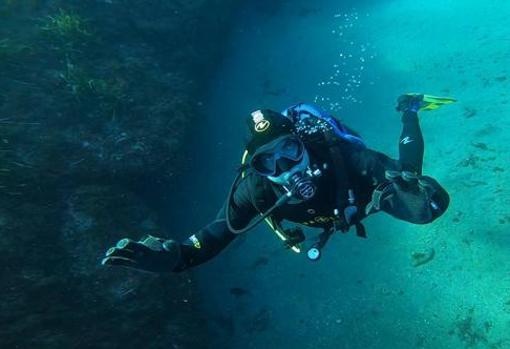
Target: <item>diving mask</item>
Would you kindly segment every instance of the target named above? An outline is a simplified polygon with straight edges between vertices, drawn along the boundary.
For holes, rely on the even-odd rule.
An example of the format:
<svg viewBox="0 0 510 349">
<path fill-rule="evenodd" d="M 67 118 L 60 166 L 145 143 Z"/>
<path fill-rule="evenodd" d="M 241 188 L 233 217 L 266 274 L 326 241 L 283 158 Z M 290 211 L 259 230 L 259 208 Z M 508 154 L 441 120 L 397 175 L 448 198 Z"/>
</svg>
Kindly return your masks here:
<svg viewBox="0 0 510 349">
<path fill-rule="evenodd" d="M 310 163 L 309 156 L 301 140 L 297 137 L 293 135 L 286 135 L 278 138 L 258 149 L 253 156 L 250 162 L 251 167 L 259 174 L 265 176 L 271 181 L 284 187 L 300 200 L 307 200 L 315 195 L 316 188 L 312 180 L 313 175 L 310 174 L 309 167 Z"/>
<path fill-rule="evenodd" d="M 291 135 L 287 135 L 278 138 L 264 145 L 257 150 L 250 161 L 250 165 L 258 174 L 268 177 L 277 177 L 290 170 L 302 161 L 306 152 L 303 144 L 301 140 L 295 136 Z"/>
</svg>

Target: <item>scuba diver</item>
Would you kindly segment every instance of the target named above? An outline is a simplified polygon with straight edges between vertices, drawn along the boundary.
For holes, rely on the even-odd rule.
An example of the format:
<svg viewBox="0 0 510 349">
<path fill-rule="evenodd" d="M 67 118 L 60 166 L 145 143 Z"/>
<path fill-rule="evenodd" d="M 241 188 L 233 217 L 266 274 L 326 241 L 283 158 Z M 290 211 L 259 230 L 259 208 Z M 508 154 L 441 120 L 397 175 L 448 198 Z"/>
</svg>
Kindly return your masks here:
<svg viewBox="0 0 510 349">
<path fill-rule="evenodd" d="M 281 113 L 270 110 L 259 110 L 252 112 L 248 120 L 251 136 L 242 160 L 242 164 L 226 201 L 215 220 L 182 242 L 150 236 L 137 241 L 125 238 L 108 250 L 102 261 L 103 265 L 121 266 L 154 272 L 180 272 L 203 263 L 214 257 L 238 236 L 265 221 L 291 251 L 301 252 L 306 238 L 300 227 L 283 228 L 289 221 L 305 227 L 322 229 L 320 233 L 306 249 L 306 256 L 313 261 L 318 260 L 330 236 L 337 231 L 345 233 L 353 226 L 358 236 L 363 238 L 367 236 L 362 220 L 367 216 L 382 211 L 398 219 L 417 224 L 427 224 L 442 216 L 449 204 L 449 194 L 432 177 L 422 175 L 424 144 L 417 112 L 436 109 L 445 104 L 454 103 L 454 99 L 418 94 L 405 94 L 398 98 L 396 110 L 402 113 L 403 127 L 399 142 L 399 160 L 394 160 L 379 152 L 367 148 L 360 136 L 335 118 L 315 105 L 302 103 L 289 107 Z"/>
</svg>

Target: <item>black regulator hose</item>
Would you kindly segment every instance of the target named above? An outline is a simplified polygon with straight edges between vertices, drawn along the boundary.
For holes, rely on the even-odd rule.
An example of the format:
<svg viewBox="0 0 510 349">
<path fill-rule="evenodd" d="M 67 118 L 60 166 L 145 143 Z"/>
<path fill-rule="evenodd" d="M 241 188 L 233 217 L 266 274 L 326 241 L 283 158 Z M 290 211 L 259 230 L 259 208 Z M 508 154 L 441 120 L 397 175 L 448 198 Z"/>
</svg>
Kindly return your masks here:
<svg viewBox="0 0 510 349">
<path fill-rule="evenodd" d="M 290 200 L 292 196 L 290 192 L 283 195 L 279 198 L 275 204 L 259 217 L 249 224 L 244 228 L 240 229 L 236 229 L 232 226 L 230 218 L 230 209 L 232 200 L 235 192 L 240 182 L 243 172 L 241 171 L 236 177 L 230 189 L 226 206 L 226 220 L 227 226 L 230 231 L 235 234 L 241 234 L 248 231 L 252 229 L 260 223 L 265 219 L 277 208 L 285 204 Z"/>
</svg>

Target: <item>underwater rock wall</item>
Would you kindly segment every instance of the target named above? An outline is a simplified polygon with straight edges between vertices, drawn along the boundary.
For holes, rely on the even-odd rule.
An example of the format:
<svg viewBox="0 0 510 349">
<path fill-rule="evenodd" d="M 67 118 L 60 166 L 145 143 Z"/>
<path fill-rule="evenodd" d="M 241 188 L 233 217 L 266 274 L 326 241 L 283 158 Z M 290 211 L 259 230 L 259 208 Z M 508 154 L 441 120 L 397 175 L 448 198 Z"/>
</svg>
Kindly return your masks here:
<svg viewBox="0 0 510 349">
<path fill-rule="evenodd" d="M 0 301 L 0 348 L 77 348 L 187 348 L 204 346 L 205 323 L 195 304 L 199 301 L 194 284 L 187 274 L 170 278 L 120 270 L 110 271 L 98 266 L 104 249 L 121 237 L 136 237 L 148 233 L 161 234 L 156 210 L 145 200 L 142 182 L 167 184 L 184 165 L 182 150 L 198 116 L 201 88 L 221 57 L 221 47 L 236 0 L 171 1 L 163 0 L 46 1 L 29 0 L 19 1 L 7 0 L 0 3 L 0 241 L 0 281 L 3 295 Z"/>
</svg>

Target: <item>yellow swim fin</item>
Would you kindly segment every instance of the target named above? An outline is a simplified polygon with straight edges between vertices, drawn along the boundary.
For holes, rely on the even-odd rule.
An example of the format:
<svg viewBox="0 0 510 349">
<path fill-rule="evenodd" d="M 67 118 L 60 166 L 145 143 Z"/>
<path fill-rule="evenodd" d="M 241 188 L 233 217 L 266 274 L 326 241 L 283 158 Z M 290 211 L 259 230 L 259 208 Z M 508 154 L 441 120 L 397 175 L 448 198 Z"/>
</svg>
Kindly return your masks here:
<svg viewBox="0 0 510 349">
<path fill-rule="evenodd" d="M 451 104 L 452 104 L 458 101 L 457 100 L 453 98 L 447 97 L 441 97 L 429 95 L 423 95 L 423 99 L 424 105 L 419 109 L 422 110 L 434 110 L 439 108 L 444 105 Z"/>
<path fill-rule="evenodd" d="M 446 97 L 442 97 L 423 94 L 413 93 L 408 93 L 407 96 L 416 97 L 420 98 L 422 95 L 421 107 L 420 105 L 419 111 L 426 111 L 435 110 L 439 108 L 444 105 L 452 104 L 458 101 L 454 98 Z"/>
</svg>

